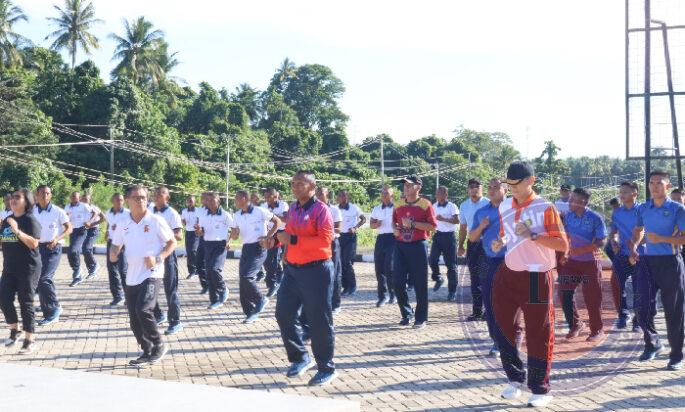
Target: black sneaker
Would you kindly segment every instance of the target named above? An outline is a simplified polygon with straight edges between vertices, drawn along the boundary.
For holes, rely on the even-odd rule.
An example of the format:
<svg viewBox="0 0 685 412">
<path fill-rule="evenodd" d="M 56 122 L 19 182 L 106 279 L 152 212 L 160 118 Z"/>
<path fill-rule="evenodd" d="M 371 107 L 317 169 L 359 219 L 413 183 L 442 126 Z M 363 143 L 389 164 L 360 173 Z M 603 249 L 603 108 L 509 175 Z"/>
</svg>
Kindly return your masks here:
<svg viewBox="0 0 685 412">
<path fill-rule="evenodd" d="M 401 326 L 408 326 L 410 323 L 412 319 L 413 318 L 402 318 L 398 324 Z"/>
<path fill-rule="evenodd" d="M 456 293 L 454 292 L 449 292 L 447 297 L 447 301 L 448 301 L 452 302 L 456 300 Z"/>
<path fill-rule="evenodd" d="M 10 330 L 10 334 L 9 338 L 5 339 L 4 343 L 5 347 L 10 347 L 15 345 L 17 341 L 22 335 L 22 331 L 15 329 Z"/>
<path fill-rule="evenodd" d="M 75 287 L 76 286 L 82 282 L 82 279 L 80 278 L 76 278 L 74 279 L 73 279 L 69 286 L 71 287 Z"/>
<path fill-rule="evenodd" d="M 471 322 L 476 321 L 484 321 L 484 317 L 482 313 L 477 313 L 477 312 L 468 316 L 466 320 Z"/>
<path fill-rule="evenodd" d="M 386 305 L 389 301 L 390 300 L 386 297 L 383 297 L 378 300 L 376 304 L 376 307 L 381 307 Z"/>
<path fill-rule="evenodd" d="M 151 364 L 155 364 L 162 360 L 163 357 L 167 354 L 168 350 L 168 345 L 162 342 L 159 345 L 153 346 L 149 359 L 149 363 Z"/>
<path fill-rule="evenodd" d="M 133 366 L 137 366 L 146 364 L 150 363 L 150 354 L 146 352 L 144 352 L 141 356 L 136 359 L 131 360 L 129 361 L 129 365 Z"/>
<path fill-rule="evenodd" d="M 24 339 L 22 346 L 18 353 L 21 354 L 29 354 L 33 353 L 35 345 L 34 341 L 28 339 Z"/>
<path fill-rule="evenodd" d="M 652 360 L 659 354 L 663 351 L 663 346 L 664 345 L 660 344 L 659 345 L 652 349 L 645 349 L 641 356 L 639 357 L 639 361 L 641 362 L 650 361 Z"/>
<path fill-rule="evenodd" d="M 191 273 L 187 275 L 186 279 L 190 279 L 195 276 L 197 275 L 193 273 Z"/>
<path fill-rule="evenodd" d="M 124 302 L 124 299 L 121 297 L 117 297 L 119 298 L 114 298 L 109 304 L 109 306 L 114 307 L 118 306 L 122 306 Z"/>
<path fill-rule="evenodd" d="M 256 277 L 255 281 L 258 282 L 260 282 L 265 276 L 264 272 L 260 270 L 257 274 Z"/>
<path fill-rule="evenodd" d="M 616 327 L 618 329 L 623 329 L 627 328 L 627 319 L 625 318 L 619 318 L 617 322 Z"/>
<path fill-rule="evenodd" d="M 442 278 L 438 278 L 438 280 L 436 280 L 433 289 L 433 291 L 436 292 L 441 288 L 444 283 L 444 281 Z"/>
<path fill-rule="evenodd" d="M 391 295 L 389 299 L 389 304 L 394 304 L 396 301 L 395 296 L 393 295 Z"/>
<path fill-rule="evenodd" d="M 200 292 L 199 293 L 200 295 L 208 293 L 208 288 L 209 287 L 205 286 L 203 287 L 202 287 Z"/>
</svg>

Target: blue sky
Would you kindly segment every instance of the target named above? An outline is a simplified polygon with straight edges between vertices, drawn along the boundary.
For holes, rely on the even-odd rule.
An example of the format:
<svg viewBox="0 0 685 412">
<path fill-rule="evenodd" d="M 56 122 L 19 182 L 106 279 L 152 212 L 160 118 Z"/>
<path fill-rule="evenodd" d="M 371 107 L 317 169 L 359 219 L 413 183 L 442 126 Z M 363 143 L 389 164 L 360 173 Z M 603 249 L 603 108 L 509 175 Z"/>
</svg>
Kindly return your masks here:
<svg viewBox="0 0 685 412">
<path fill-rule="evenodd" d="M 105 22 L 92 30 L 101 40 L 101 49 L 92 56 L 106 77 L 114 64 L 110 59 L 114 46 L 107 33 L 122 33 L 122 20 L 143 15 L 163 32 L 182 64 L 172 73 L 194 87 L 203 79 L 217 88 L 225 87 L 232 91 L 241 82 L 263 89 L 285 56 L 297 64 L 318 63 L 329 66 L 348 88 L 340 104 L 350 117 L 348 132 L 353 143 L 379 133 L 387 133 L 401 142 L 432 134 L 449 137 L 458 125 L 479 130 L 507 132 L 523 155 L 538 156 L 544 140 L 553 138 L 562 149 L 562 156 L 599 155 L 625 156 L 623 50 L 624 1 L 620 0 L 577 0 L 572 2 L 552 0 L 357 1 L 333 2 L 305 0 L 290 1 L 254 0 L 250 1 L 94 0 L 97 13 Z M 56 0 L 14 0 L 32 20 L 16 28 L 39 45 L 49 46 L 43 39 L 51 30 L 44 17 L 54 15 L 53 4 L 63 5 Z"/>
</svg>

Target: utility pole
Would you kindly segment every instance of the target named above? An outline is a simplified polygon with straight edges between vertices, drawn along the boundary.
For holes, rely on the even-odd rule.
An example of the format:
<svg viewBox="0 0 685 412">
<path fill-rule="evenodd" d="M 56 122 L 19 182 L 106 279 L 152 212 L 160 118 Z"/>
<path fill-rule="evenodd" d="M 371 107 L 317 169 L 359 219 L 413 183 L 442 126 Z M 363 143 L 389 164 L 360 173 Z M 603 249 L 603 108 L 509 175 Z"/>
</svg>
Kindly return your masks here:
<svg viewBox="0 0 685 412">
<path fill-rule="evenodd" d="M 382 187 L 386 186 L 385 185 L 385 177 L 384 156 L 384 145 L 383 138 L 381 135 L 380 144 L 380 151 L 381 171 L 381 177 Z"/>
<path fill-rule="evenodd" d="M 114 143 L 113 128 L 110 124 L 108 128 L 108 132 L 110 143 L 110 179 L 114 181 Z"/>
<path fill-rule="evenodd" d="M 436 172 L 436 189 L 435 187 L 436 193 L 439 186 L 439 176 L 440 178 L 439 169 L 439 163 L 437 163 L 435 164 Z"/>
<path fill-rule="evenodd" d="M 645 10 L 645 41 L 644 70 L 644 121 L 645 143 L 645 200 L 651 199 L 649 188 L 649 177 L 651 170 L 651 0 L 645 0 L 644 6 Z"/>
<path fill-rule="evenodd" d="M 226 208 L 228 211 L 229 203 L 229 188 L 230 166 L 230 137 L 224 135 L 226 138 L 226 187 L 225 194 L 226 198 L 225 202 Z"/>
</svg>

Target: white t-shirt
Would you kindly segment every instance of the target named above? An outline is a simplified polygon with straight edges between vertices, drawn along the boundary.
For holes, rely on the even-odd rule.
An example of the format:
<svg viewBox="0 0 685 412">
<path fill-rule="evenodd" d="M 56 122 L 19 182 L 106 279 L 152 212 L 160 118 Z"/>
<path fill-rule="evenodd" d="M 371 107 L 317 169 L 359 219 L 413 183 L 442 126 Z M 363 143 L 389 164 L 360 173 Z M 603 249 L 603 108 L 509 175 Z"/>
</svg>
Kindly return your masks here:
<svg viewBox="0 0 685 412">
<path fill-rule="evenodd" d="M 112 240 L 115 232 L 120 228 L 123 221 L 130 218 L 129 213 L 131 212 L 125 208 L 120 209 L 120 212 L 114 213 L 112 208 L 106 213 L 106 217 L 108 224 L 108 239 Z"/>
<path fill-rule="evenodd" d="M 267 225 L 274 215 L 268 209 L 260 207 L 250 206 L 247 213 L 246 213 L 241 210 L 235 212 L 233 216 L 233 223 L 231 227 L 238 228 L 240 232 L 239 235 L 244 244 L 256 243 L 262 237 L 266 236 L 267 232 Z"/>
<path fill-rule="evenodd" d="M 199 216 L 204 210 L 206 214 L 204 208 L 199 207 L 195 207 L 192 211 L 187 208 L 184 208 L 181 213 L 181 217 L 183 221 L 185 221 L 186 228 L 185 229 L 187 232 L 194 231 L 194 225 L 199 223 Z"/>
<path fill-rule="evenodd" d="M 182 227 L 182 222 L 181 217 L 177 211 L 173 208 L 167 205 L 167 206 L 158 211 L 155 207 L 153 210 L 154 213 L 162 216 L 172 230 L 181 229 Z"/>
<path fill-rule="evenodd" d="M 203 239 L 206 241 L 223 241 L 228 239 L 228 229 L 233 226 L 233 218 L 231 213 L 219 207 L 216 214 L 211 214 L 208 208 L 204 213 L 200 213 L 199 220 L 199 224 L 202 228 L 204 232 Z"/>
<path fill-rule="evenodd" d="M 337 206 L 330 204 L 327 205 L 332 216 L 332 220 L 334 224 L 334 238 L 336 239 L 340 237 L 339 233 L 335 232 L 335 223 L 342 222 L 342 215 L 339 208 Z"/>
<path fill-rule="evenodd" d="M 66 205 L 64 209 L 66 213 L 69 217 L 71 222 L 74 229 L 78 229 L 84 226 L 84 224 L 90 220 L 93 210 L 91 206 L 82 202 L 80 202 L 75 205 L 70 204 Z"/>
<path fill-rule="evenodd" d="M 270 207 L 266 202 L 262 203 L 260 207 L 264 208 L 268 210 L 272 213 L 277 216 L 281 219 L 281 223 L 279 226 L 278 231 L 285 230 L 285 217 L 289 208 L 288 204 L 282 200 L 279 200 L 274 208 Z M 272 227 L 273 223 L 269 222 L 267 227 L 269 231 Z"/>
<path fill-rule="evenodd" d="M 455 215 L 459 215 L 459 211 L 457 207 L 454 203 L 447 201 L 445 205 L 441 206 L 437 201 L 433 205 L 436 216 L 440 216 L 444 218 L 451 218 Z M 442 232 L 455 232 L 458 225 L 445 222 L 441 221 L 437 221 L 437 231 Z"/>
<path fill-rule="evenodd" d="M 50 242 L 64 232 L 64 224 L 69 222 L 69 218 L 64 210 L 51 203 L 46 209 L 41 210 L 38 204 L 34 205 L 33 214 L 41 225 L 41 233 L 39 241 L 41 243 Z M 64 238 L 57 243 L 64 244 Z"/>
<path fill-rule="evenodd" d="M 112 240 L 112 245 L 125 247 L 124 256 L 127 262 L 128 267 L 126 279 L 126 284 L 130 286 L 138 285 L 149 278 L 164 278 L 164 263 L 160 262 L 152 269 L 148 269 L 145 263 L 145 257 L 155 257 L 159 255 L 168 241 L 174 239 L 173 233 L 162 217 L 147 211 L 139 223 L 135 223 L 128 213 L 129 219 L 124 219 L 121 224 L 121 230 L 117 229 Z"/>
<path fill-rule="evenodd" d="M 92 204 L 88 206 L 90 206 L 92 211 L 94 214 L 91 221 L 90 221 L 92 226 L 91 228 L 98 225 L 101 221 L 100 215 L 101 211 L 101 209 L 95 205 Z"/>
<path fill-rule="evenodd" d="M 378 234 L 393 234 L 393 214 L 394 206 L 392 203 L 384 208 L 382 204 L 374 207 L 371 214 L 371 218 L 381 221 L 381 225 L 376 229 Z"/>
<path fill-rule="evenodd" d="M 343 233 L 347 233 L 351 228 L 356 227 L 359 222 L 359 216 L 363 214 L 360 208 L 352 203 L 348 203 L 347 210 L 338 205 L 338 209 L 339 209 L 342 216 L 341 231 Z"/>
</svg>

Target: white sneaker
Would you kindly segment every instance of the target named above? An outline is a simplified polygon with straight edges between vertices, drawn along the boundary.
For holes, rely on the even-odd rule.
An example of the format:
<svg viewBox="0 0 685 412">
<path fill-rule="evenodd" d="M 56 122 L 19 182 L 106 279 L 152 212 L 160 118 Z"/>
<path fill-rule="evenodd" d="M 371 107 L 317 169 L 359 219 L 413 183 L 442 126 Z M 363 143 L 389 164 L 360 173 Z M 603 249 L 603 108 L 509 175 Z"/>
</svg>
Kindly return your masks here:
<svg viewBox="0 0 685 412">
<path fill-rule="evenodd" d="M 501 393 L 501 397 L 508 400 L 512 400 L 517 398 L 521 396 L 523 392 L 522 391 L 523 384 L 518 382 L 510 382 Z"/>
<path fill-rule="evenodd" d="M 552 401 L 553 397 L 552 395 L 544 394 L 534 394 L 529 398 L 528 402 L 528 406 L 535 407 L 542 407 L 546 406 Z"/>
</svg>

